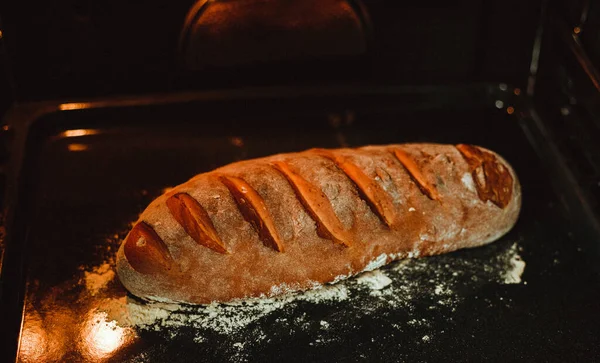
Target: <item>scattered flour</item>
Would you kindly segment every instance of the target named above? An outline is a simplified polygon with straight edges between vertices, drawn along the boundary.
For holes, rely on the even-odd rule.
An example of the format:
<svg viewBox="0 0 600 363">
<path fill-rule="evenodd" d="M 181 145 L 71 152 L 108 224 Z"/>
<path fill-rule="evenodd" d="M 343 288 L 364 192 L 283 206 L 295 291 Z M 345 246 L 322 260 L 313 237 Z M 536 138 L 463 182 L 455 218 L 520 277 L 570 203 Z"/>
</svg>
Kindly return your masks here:
<svg viewBox="0 0 600 363">
<path fill-rule="evenodd" d="M 513 252 L 509 261 L 510 268 L 505 271 L 504 278 L 504 284 L 517 284 L 521 283 L 521 277 L 524 271 L 526 263 L 522 260 L 521 256 L 518 255 L 516 250 L 517 248 L 516 244 L 511 247 L 511 249 Z"/>
<path fill-rule="evenodd" d="M 462 176 L 461 180 L 463 184 L 468 190 L 472 192 L 476 192 L 476 188 L 472 177 L 470 173 L 466 173 Z"/>
<path fill-rule="evenodd" d="M 92 296 L 96 295 L 99 291 L 107 286 L 107 284 L 115 278 L 115 274 L 114 270 L 113 265 L 108 262 L 96 267 L 91 271 L 84 271 L 84 277 L 83 277 L 86 288 Z"/>
<path fill-rule="evenodd" d="M 242 300 L 224 304 L 214 303 L 203 306 L 196 306 L 149 302 L 142 302 L 136 299 L 128 299 L 127 306 L 131 323 L 136 326 L 156 330 L 166 327 L 181 327 L 186 326 L 201 329 L 208 329 L 224 334 L 236 332 L 268 315 L 277 310 L 281 310 L 291 303 L 305 302 L 316 304 L 327 302 L 339 302 L 348 299 L 349 293 L 346 284 L 338 284 L 325 286 L 299 294 L 295 294 L 272 298 L 258 298 Z"/>
<path fill-rule="evenodd" d="M 380 290 L 384 288 L 392 283 L 392 281 L 384 272 L 380 270 L 375 270 L 377 271 L 366 272 L 357 277 L 356 281 L 360 284 L 363 284 L 367 286 L 372 290 Z"/>
<path fill-rule="evenodd" d="M 386 264 L 388 258 L 387 254 L 383 253 L 376 258 L 367 265 L 363 271 L 371 271 L 381 267 Z"/>
<path fill-rule="evenodd" d="M 296 316 L 293 326 L 310 330 L 315 323 L 323 331 L 331 331 L 339 321 L 332 319 L 315 321 L 304 314 L 297 316 L 298 304 L 326 305 L 337 306 L 357 316 L 364 315 L 385 314 L 399 309 L 408 313 L 414 311 L 419 304 L 427 303 L 427 310 L 440 310 L 453 312 L 464 298 L 456 289 L 473 288 L 488 283 L 510 284 L 519 283 L 526 264 L 518 254 L 518 248 L 516 243 L 508 247 L 498 248 L 488 256 L 473 258 L 455 257 L 451 254 L 429 258 L 401 260 L 380 269 L 363 273 L 357 277 L 304 292 L 269 298 L 259 298 L 236 301 L 224 304 L 214 303 L 203 306 L 181 305 L 157 302 L 147 302 L 132 298 L 127 299 L 128 318 L 119 322 L 133 325 L 143 329 L 155 331 L 190 327 L 199 331 L 194 341 L 203 341 L 200 335 L 207 331 L 224 335 L 235 336 L 276 312 L 281 310 L 276 321 L 280 324 L 291 324 L 284 316 Z M 379 266 L 384 263 L 388 256 L 383 254 L 370 263 L 370 267 Z M 426 322 L 412 319 L 406 322 L 408 326 L 416 324 L 423 326 Z M 278 291 L 285 291 L 285 287 L 277 287 Z"/>
</svg>

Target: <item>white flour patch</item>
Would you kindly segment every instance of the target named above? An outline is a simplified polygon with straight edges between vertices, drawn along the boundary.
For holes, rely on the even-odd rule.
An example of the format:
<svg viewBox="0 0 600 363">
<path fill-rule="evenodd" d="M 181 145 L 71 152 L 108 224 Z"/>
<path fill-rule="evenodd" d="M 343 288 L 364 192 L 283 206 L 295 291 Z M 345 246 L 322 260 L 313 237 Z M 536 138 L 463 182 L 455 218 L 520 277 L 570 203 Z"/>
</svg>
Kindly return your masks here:
<svg viewBox="0 0 600 363">
<path fill-rule="evenodd" d="M 510 268 L 505 271 L 504 278 L 504 284 L 517 284 L 521 283 L 521 278 L 525 268 L 526 263 L 522 260 L 521 256 L 519 256 L 517 252 L 517 247 L 515 243 L 510 249 L 514 251 L 509 261 Z"/>
<path fill-rule="evenodd" d="M 340 275 L 336 276 L 332 282 L 332 284 L 335 284 L 339 282 L 347 279 L 351 277 L 353 275 L 351 273 L 344 275 Z"/>
<path fill-rule="evenodd" d="M 476 190 L 473 179 L 470 173 L 466 173 L 462 176 L 461 180 L 463 184 L 466 188 L 472 192 L 476 192 Z"/>
<path fill-rule="evenodd" d="M 386 264 L 387 258 L 387 254 L 383 253 L 376 258 L 367 265 L 363 271 L 371 271 L 381 267 Z"/>
<path fill-rule="evenodd" d="M 84 275 L 83 279 L 86 288 L 92 296 L 96 295 L 99 291 L 107 286 L 109 282 L 115 278 L 115 273 L 112 265 L 108 262 L 103 264 L 92 269 L 92 271 L 84 271 Z"/>
<path fill-rule="evenodd" d="M 380 270 L 368 272 L 362 274 L 357 277 L 356 282 L 368 286 L 372 290 L 380 290 L 384 288 L 392 283 L 392 281 L 385 273 Z"/>
</svg>

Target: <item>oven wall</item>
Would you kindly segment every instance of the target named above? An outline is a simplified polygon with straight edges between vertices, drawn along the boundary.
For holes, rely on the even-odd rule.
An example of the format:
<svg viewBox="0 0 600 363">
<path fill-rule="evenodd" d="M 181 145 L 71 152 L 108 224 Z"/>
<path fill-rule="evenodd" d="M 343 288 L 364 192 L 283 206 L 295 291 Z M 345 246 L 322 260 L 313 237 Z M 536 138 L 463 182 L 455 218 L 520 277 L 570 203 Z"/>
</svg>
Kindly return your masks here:
<svg viewBox="0 0 600 363">
<path fill-rule="evenodd" d="M 405 3 L 387 0 L 363 0 L 361 4 L 352 1 L 353 8 L 364 7 L 371 23 L 366 52 L 359 55 L 257 62 L 227 67 L 218 67 L 189 71 L 179 65 L 177 43 L 186 14 L 193 4 L 193 0 L 153 1 L 87 0 L 27 1 L 11 0 L 0 3 L 0 15 L 3 20 L 3 40 L 7 54 L 8 71 L 14 80 L 12 91 L 16 100 L 32 100 L 97 96 L 196 89 L 225 88 L 229 87 L 320 83 L 433 84 L 466 83 L 481 81 L 500 81 L 521 86 L 526 82 L 535 31 L 539 20 L 541 1 L 427 0 Z M 254 0 L 227 0 L 241 2 Z"/>
</svg>

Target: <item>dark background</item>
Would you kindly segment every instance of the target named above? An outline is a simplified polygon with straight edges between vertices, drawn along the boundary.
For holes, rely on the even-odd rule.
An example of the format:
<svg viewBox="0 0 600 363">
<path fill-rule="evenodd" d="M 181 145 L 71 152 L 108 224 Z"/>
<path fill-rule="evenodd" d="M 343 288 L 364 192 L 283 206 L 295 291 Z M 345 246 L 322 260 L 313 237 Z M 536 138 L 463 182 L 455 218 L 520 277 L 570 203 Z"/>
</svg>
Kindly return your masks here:
<svg viewBox="0 0 600 363">
<path fill-rule="evenodd" d="M 1 92 L 0 111 L 4 111 L 12 101 L 22 101 L 90 97 L 126 94 L 137 94 L 259 85 L 336 82 L 391 84 L 432 84 L 467 83 L 475 81 L 504 82 L 521 87 L 526 83 L 535 34 L 541 18 L 543 1 L 428 0 L 404 3 L 387 0 L 362 0 L 361 4 L 370 18 L 370 34 L 367 51 L 360 56 L 325 59 L 317 56 L 311 60 L 276 62 L 267 62 L 229 67 L 212 67 L 198 71 L 188 71 L 178 63 L 177 44 L 187 12 L 194 5 L 194 0 L 154 1 L 138 1 L 98 0 L 16 1 L 0 2 L 0 16 L 2 35 L 0 50 L 0 87 Z M 571 26 L 582 26 L 581 40 L 593 61 L 600 62 L 600 4 L 587 0 L 552 0 L 547 4 Z"/>
<path fill-rule="evenodd" d="M 3 89 L 15 100 L 22 101 L 165 92 L 194 89 L 226 88 L 255 85 L 325 83 L 431 84 L 466 83 L 477 81 L 504 82 L 522 87 L 526 82 L 535 34 L 541 15 L 541 1 L 427 0 L 402 4 L 398 1 L 380 0 L 362 0 L 371 21 L 367 52 L 358 56 L 325 58 L 317 56 L 307 60 L 267 61 L 257 64 L 246 64 L 227 68 L 213 67 L 197 71 L 187 71 L 178 63 L 177 43 L 187 12 L 193 4 L 192 0 L 163 1 L 75 0 L 33 1 L 3 1 L 0 6 L 3 37 L 2 42 Z M 584 0 L 572 1 L 565 15 L 575 19 Z M 589 39 L 592 45 L 599 41 L 596 36 Z M 2 96 L 5 108 L 8 98 Z"/>
</svg>

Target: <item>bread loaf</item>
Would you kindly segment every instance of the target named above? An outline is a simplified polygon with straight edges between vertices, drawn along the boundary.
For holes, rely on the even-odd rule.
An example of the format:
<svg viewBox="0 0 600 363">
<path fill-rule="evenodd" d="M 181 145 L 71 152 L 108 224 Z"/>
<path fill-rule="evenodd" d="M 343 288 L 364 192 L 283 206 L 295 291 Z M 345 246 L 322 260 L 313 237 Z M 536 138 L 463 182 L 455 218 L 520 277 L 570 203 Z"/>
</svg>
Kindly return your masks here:
<svg viewBox="0 0 600 363">
<path fill-rule="evenodd" d="M 273 296 L 285 292 L 306 290 L 379 267 L 396 259 L 433 255 L 486 244 L 497 239 L 509 231 L 516 222 L 520 208 L 521 194 L 517 177 L 508 163 L 492 151 L 469 145 L 404 144 L 328 150 L 317 149 L 238 162 L 196 176 L 154 200 L 142 214 L 120 247 L 117 258 L 117 271 L 122 283 L 133 294 L 144 299 L 200 304 L 229 301 L 243 298 Z"/>
</svg>

